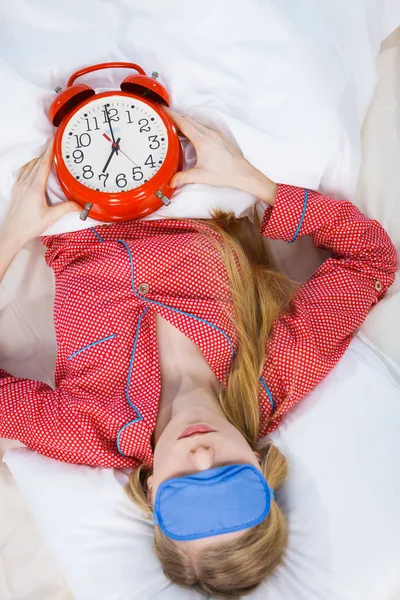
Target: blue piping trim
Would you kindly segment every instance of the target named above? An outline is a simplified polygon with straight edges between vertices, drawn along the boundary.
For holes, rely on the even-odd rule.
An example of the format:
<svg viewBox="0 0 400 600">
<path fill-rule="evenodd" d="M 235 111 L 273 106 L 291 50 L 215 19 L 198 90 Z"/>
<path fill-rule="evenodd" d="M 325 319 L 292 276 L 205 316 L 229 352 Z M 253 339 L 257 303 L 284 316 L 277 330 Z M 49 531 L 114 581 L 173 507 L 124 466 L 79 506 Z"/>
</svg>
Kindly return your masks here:
<svg viewBox="0 0 400 600">
<path fill-rule="evenodd" d="M 100 242 L 104 242 L 104 240 L 101 236 L 94 228 L 94 227 L 89 228 L 92 230 L 92 231 L 96 236 L 99 240 Z"/>
<path fill-rule="evenodd" d="M 119 452 L 122 456 L 127 457 L 122 451 L 120 447 L 120 438 L 124 430 L 129 426 L 143 419 L 142 415 L 136 407 L 132 403 L 129 396 L 129 389 L 132 375 L 133 365 L 139 333 L 142 319 L 149 309 L 149 307 L 147 307 L 140 316 L 138 322 L 130 362 L 127 381 L 125 393 L 126 399 L 128 403 L 135 412 L 137 416 L 137 418 L 125 424 L 119 431 L 117 435 L 117 447 Z"/>
<path fill-rule="evenodd" d="M 126 389 L 126 398 L 130 406 L 135 412 L 137 416 L 135 419 L 125 424 L 119 431 L 117 435 L 117 447 L 118 451 L 122 456 L 127 457 L 122 451 L 120 445 L 120 439 L 124 430 L 131 425 L 143 419 L 143 418 L 139 411 L 132 403 L 129 397 L 129 390 L 136 347 L 140 329 L 141 320 L 149 309 L 148 305 L 139 318 L 135 336 L 134 345 L 131 356 Z M 180 314 L 188 316 L 206 324 L 220 332 L 230 344 L 232 352 L 232 360 L 234 359 L 235 353 L 233 344 L 228 335 L 221 329 L 212 323 L 185 311 L 180 310 L 157 301 L 145 298 L 146 302 L 162 306 Z M 136 292 L 134 281 L 134 267 L 132 254 L 128 245 L 124 240 L 117 240 L 117 242 L 124 246 L 128 254 L 131 268 L 131 284 L 134 295 L 143 299 L 144 297 Z M 272 397 L 271 395 L 270 399 L 273 405 Z"/>
<path fill-rule="evenodd" d="M 305 216 L 308 198 L 309 194 L 309 190 L 307 189 L 306 188 L 305 193 L 303 209 L 299 224 L 294 235 L 292 239 L 289 243 L 293 243 L 296 240 L 302 225 Z"/>
<path fill-rule="evenodd" d="M 116 336 L 115 332 L 114 334 L 108 336 L 91 343 L 84 347 L 71 354 L 67 359 L 67 360 L 71 360 L 73 358 L 77 355 L 86 350 L 101 343 L 116 337 Z"/>
<path fill-rule="evenodd" d="M 274 411 L 275 407 L 273 398 L 268 386 L 265 381 L 261 376 L 259 379 L 263 386 L 267 394 L 271 405 L 272 411 Z"/>
<path fill-rule="evenodd" d="M 167 308 L 173 311 L 183 315 L 189 316 L 194 319 L 198 321 L 202 322 L 206 324 L 220 332 L 225 338 L 231 346 L 232 356 L 232 360 L 234 359 L 235 353 L 233 344 L 228 335 L 221 329 L 212 323 L 206 320 L 185 311 L 180 310 L 157 301 L 145 298 L 136 292 L 134 282 L 134 268 L 132 255 L 129 247 L 124 240 L 116 240 L 124 246 L 128 253 L 130 261 L 132 277 L 131 282 L 133 291 L 136 296 L 140 298 L 144 298 L 147 302 L 159 305 Z"/>
</svg>

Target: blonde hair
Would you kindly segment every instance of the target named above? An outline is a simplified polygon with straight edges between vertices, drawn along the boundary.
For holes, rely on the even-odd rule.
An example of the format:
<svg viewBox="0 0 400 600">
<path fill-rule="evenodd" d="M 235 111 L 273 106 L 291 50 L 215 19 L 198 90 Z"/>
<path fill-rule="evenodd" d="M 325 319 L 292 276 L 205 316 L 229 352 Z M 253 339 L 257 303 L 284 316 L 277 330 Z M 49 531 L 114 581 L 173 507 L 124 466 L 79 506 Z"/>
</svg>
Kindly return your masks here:
<svg viewBox="0 0 400 600">
<path fill-rule="evenodd" d="M 252 449 L 260 452 L 261 462 L 260 467 L 271 488 L 275 490 L 282 485 L 287 473 L 287 463 L 282 453 L 270 442 L 259 445 L 259 381 L 265 360 L 268 339 L 275 319 L 279 313 L 288 308 L 295 292 L 295 285 L 288 279 L 274 270 L 270 263 L 267 250 L 260 235 L 256 237 L 250 228 L 245 229 L 232 212 L 218 210 L 213 211 L 213 219 L 206 221 L 207 227 L 202 229 L 219 253 L 226 268 L 234 309 L 233 317 L 238 339 L 238 345 L 225 390 L 222 385 L 218 400 L 226 417 L 244 436 Z M 166 575 L 172 581 L 182 586 L 195 588 L 202 593 L 222 598 L 238 597 L 251 592 L 274 571 L 281 561 L 286 548 L 288 535 L 286 520 L 277 503 L 273 499 L 270 513 L 265 520 L 236 539 L 203 551 L 195 567 L 179 545 L 164 535 L 159 528 L 155 527 L 154 547 Z M 146 517 L 150 518 L 152 511 L 147 486 L 147 479 L 153 469 L 148 465 L 142 465 L 130 475 L 127 492 L 132 501 L 142 509 Z M 261 230 L 255 206 L 253 216 L 256 229 Z M 204 220 L 195 220 L 204 224 Z"/>
</svg>

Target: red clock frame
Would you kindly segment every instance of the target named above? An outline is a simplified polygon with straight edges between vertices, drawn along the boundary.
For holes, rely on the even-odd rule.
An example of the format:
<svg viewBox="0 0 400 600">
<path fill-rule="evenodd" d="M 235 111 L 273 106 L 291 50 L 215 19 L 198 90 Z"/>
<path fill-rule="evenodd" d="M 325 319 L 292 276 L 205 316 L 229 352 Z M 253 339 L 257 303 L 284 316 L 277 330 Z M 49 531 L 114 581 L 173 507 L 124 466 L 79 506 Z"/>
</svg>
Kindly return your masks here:
<svg viewBox="0 0 400 600">
<path fill-rule="evenodd" d="M 175 190 L 169 184 L 174 174 L 182 168 L 182 150 L 176 127 L 173 121 L 160 105 L 138 94 L 116 90 L 93 95 L 80 103 L 64 116 L 55 135 L 54 146 L 54 161 L 61 188 L 68 199 L 76 202 L 84 208 L 87 203 L 91 204 L 90 217 L 102 221 L 124 221 L 142 218 L 154 212 L 164 205 L 160 198 L 155 195 L 156 191 L 169 198 Z M 145 103 L 158 113 L 166 128 L 168 137 L 168 150 L 164 161 L 157 173 L 147 182 L 132 190 L 117 192 L 102 192 L 91 189 L 79 182 L 69 171 L 62 157 L 62 140 L 64 132 L 70 121 L 78 111 L 95 100 L 116 95 L 122 96 Z"/>
</svg>

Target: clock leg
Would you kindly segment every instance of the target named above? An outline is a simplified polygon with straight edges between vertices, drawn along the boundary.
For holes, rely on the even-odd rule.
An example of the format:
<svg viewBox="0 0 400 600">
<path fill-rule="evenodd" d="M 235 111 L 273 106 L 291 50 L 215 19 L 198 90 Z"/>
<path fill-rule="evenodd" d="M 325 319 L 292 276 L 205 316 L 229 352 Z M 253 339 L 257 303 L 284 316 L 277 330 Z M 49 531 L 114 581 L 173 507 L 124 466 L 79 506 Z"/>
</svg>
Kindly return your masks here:
<svg viewBox="0 0 400 600">
<path fill-rule="evenodd" d="M 93 204 L 91 203 L 86 203 L 84 208 L 85 209 L 81 211 L 80 215 L 80 219 L 85 221 L 87 218 L 89 214 L 89 212 L 93 206 Z"/>
<path fill-rule="evenodd" d="M 165 196 L 164 196 L 160 189 L 155 192 L 155 195 L 162 201 L 165 206 L 169 206 L 171 202 L 172 201 Z"/>
</svg>

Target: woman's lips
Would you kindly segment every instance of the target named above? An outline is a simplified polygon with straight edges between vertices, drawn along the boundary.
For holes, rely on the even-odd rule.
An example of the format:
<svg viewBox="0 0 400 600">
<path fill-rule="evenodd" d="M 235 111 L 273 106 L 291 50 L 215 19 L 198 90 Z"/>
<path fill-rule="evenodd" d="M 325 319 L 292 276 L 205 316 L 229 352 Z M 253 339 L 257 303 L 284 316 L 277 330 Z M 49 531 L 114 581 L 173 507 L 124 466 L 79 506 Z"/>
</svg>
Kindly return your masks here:
<svg viewBox="0 0 400 600">
<path fill-rule="evenodd" d="M 203 434 L 213 432 L 215 432 L 215 430 L 207 425 L 203 424 L 195 424 L 197 425 L 192 425 L 188 427 L 179 435 L 178 439 L 182 439 L 196 434 Z"/>
</svg>

